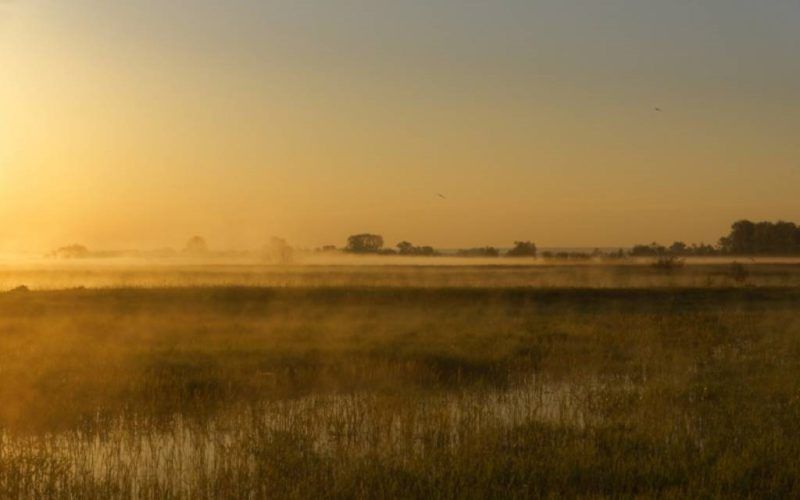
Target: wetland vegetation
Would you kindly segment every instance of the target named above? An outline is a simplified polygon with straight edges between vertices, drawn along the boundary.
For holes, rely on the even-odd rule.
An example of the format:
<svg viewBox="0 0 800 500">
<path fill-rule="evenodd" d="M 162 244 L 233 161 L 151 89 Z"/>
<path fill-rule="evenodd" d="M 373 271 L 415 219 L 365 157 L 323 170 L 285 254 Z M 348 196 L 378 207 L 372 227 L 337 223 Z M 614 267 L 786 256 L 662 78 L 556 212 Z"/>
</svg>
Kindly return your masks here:
<svg viewBox="0 0 800 500">
<path fill-rule="evenodd" d="M 599 287 L 415 286 L 154 287 L 21 291 L 0 294 L 0 491 L 9 498 L 342 498 L 411 497 L 416 498 L 688 496 L 790 497 L 798 495 L 800 403 L 800 291 L 794 286 L 746 286 L 732 280 L 728 286 Z"/>
</svg>

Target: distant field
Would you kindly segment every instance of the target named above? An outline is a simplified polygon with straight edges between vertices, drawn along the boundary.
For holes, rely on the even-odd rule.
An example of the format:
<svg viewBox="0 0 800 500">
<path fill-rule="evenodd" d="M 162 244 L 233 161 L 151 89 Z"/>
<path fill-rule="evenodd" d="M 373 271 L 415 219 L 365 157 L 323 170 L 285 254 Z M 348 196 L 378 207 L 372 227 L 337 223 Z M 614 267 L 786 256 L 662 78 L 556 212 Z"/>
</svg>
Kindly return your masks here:
<svg viewBox="0 0 800 500">
<path fill-rule="evenodd" d="M 304 270 L 322 281 L 282 288 L 232 287 L 35 291 L 0 294 L 0 497 L 20 498 L 389 497 L 446 498 L 603 496 L 612 497 L 798 497 L 800 493 L 800 288 L 793 288 L 795 267 L 763 265 L 751 270 L 748 281 L 778 283 L 773 288 L 725 281 L 725 266 L 693 266 L 664 277 L 648 267 L 596 269 L 633 284 L 699 281 L 697 287 L 579 288 L 591 276 L 560 268 L 504 269 L 498 275 L 480 268 L 454 270 L 426 269 L 422 278 L 409 269 L 385 270 Z M 574 280 L 566 287 L 534 288 L 526 281 L 542 275 Z M 318 273 L 349 273 L 360 286 L 326 282 Z M 398 276 L 423 280 L 415 287 L 378 286 Z M 717 286 L 701 285 L 714 272 Z M 447 276 L 447 286 L 433 286 Z"/>
<path fill-rule="evenodd" d="M 279 265 L 260 265 L 249 262 L 162 262 L 142 260 L 106 259 L 83 261 L 38 260 L 25 263 L 0 261 L 0 291 L 24 285 L 32 289 L 152 287 L 228 286 L 275 287 L 451 287 L 620 288 L 684 287 L 721 288 L 736 286 L 800 287 L 800 260 L 789 258 L 736 259 L 724 258 L 688 259 L 684 265 L 673 269 L 654 268 L 650 259 L 601 262 L 563 262 L 542 260 L 497 258 L 493 259 L 419 258 L 372 257 L 360 259 L 346 258 L 323 260 L 313 264 Z M 731 266 L 738 261 L 746 275 L 737 280 Z"/>
</svg>

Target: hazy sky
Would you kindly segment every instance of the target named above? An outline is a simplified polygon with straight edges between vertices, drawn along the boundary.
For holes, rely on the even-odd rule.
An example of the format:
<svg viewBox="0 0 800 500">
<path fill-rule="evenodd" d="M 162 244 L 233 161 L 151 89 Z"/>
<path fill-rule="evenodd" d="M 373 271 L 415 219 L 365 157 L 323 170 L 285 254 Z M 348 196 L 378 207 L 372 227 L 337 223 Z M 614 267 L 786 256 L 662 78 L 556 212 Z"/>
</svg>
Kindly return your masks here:
<svg viewBox="0 0 800 500">
<path fill-rule="evenodd" d="M 0 249 L 42 249 L 76 241 L 98 248 L 180 246 L 190 234 L 204 234 L 215 247 L 254 246 L 277 234 L 301 245 L 342 244 L 349 233 L 369 231 L 383 233 L 391 244 L 400 239 L 446 247 L 490 244 L 507 246 L 515 239 L 533 239 L 542 246 L 625 245 L 641 241 L 715 241 L 736 218 L 800 220 L 800 3 L 796 0 L 403 0 L 285 0 L 116 0 L 0 0 Z"/>
</svg>

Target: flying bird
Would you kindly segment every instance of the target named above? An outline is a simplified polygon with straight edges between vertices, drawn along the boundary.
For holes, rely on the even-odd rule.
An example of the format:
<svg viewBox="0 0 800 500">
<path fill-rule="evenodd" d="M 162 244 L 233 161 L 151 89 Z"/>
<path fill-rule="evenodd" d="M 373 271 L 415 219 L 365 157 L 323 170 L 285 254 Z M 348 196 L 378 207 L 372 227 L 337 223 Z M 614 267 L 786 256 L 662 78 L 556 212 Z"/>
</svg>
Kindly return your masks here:
<svg viewBox="0 0 800 500">
<path fill-rule="evenodd" d="M 663 110 L 659 107 L 655 107 L 654 109 L 656 112 L 660 112 Z"/>
<path fill-rule="evenodd" d="M 443 194 L 439 193 L 437 193 L 437 196 L 442 199 L 446 199 L 446 198 Z"/>
</svg>

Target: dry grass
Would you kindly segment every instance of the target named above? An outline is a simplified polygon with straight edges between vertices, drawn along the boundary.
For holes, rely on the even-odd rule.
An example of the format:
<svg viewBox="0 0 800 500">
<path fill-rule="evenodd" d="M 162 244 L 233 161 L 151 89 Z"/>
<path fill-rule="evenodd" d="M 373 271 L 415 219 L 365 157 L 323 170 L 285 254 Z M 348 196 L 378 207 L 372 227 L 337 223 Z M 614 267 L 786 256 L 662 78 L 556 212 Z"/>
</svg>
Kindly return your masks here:
<svg viewBox="0 0 800 500">
<path fill-rule="evenodd" d="M 655 265 L 652 259 L 613 261 L 561 262 L 544 260 L 496 258 L 480 264 L 481 259 L 427 258 L 404 257 L 392 264 L 393 258 L 376 260 L 345 260 L 335 265 L 258 265 L 251 263 L 174 263 L 143 260 L 133 261 L 106 259 L 66 261 L 0 262 L 0 290 L 8 290 L 23 284 L 36 290 L 78 288 L 229 287 L 233 286 L 323 288 L 405 287 L 444 288 L 508 288 L 525 287 L 548 288 L 653 288 L 676 287 L 724 288 L 742 285 L 741 271 L 746 272 L 748 285 L 767 287 L 800 287 L 800 260 L 793 258 L 763 258 L 755 262 L 749 259 L 740 259 L 738 272 L 732 269 L 733 258 L 687 258 L 680 261 L 685 265 Z"/>
<path fill-rule="evenodd" d="M 787 288 L 653 289 L 363 288 L 343 287 L 300 289 L 215 288 L 85 290 L 0 294 L 0 496 L 14 498 L 294 498 L 411 497 L 416 498 L 688 496 L 797 497 L 800 489 L 796 475 L 800 463 L 800 331 L 800 292 Z"/>
</svg>

